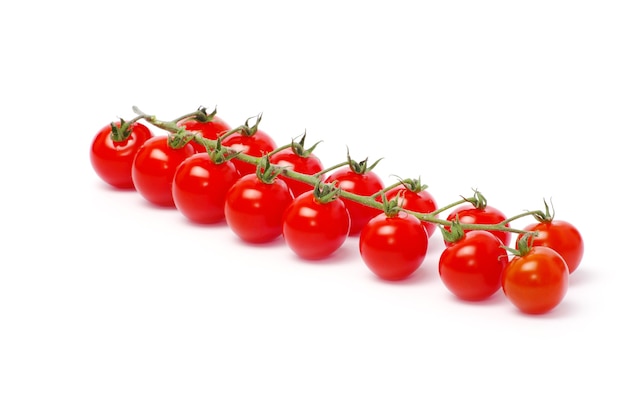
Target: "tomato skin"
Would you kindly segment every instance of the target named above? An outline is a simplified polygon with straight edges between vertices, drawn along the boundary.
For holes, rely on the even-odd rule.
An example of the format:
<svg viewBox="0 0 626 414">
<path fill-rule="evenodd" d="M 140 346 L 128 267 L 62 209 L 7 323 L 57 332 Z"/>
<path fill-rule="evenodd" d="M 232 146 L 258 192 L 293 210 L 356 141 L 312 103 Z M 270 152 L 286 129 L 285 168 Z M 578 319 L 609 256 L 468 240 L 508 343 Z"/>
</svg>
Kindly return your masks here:
<svg viewBox="0 0 626 414">
<path fill-rule="evenodd" d="M 145 141 L 152 137 L 152 133 L 147 126 L 139 123 L 135 123 L 129 127 L 130 129 L 130 134 L 127 139 L 121 142 L 117 142 L 113 141 L 111 136 L 112 128 L 110 124 L 104 127 L 95 135 L 90 148 L 90 160 L 93 168 L 97 175 L 105 182 L 114 187 L 122 189 L 133 189 L 134 185 L 131 172 L 134 156 Z M 119 128 L 122 122 L 117 122 L 116 124 Z"/>
<path fill-rule="evenodd" d="M 242 132 L 234 133 L 225 138 L 222 142 L 223 146 L 229 147 L 234 150 L 244 153 L 251 156 L 261 157 L 277 148 L 275 141 L 266 133 L 260 130 L 256 130 L 255 134 L 247 135 Z M 256 165 L 248 163 L 234 158 L 232 161 L 242 176 L 256 172 Z"/>
<path fill-rule="evenodd" d="M 270 163 L 301 173 L 309 175 L 313 175 L 323 170 L 323 166 L 321 160 L 316 156 L 312 154 L 305 156 L 301 156 L 295 153 L 292 148 L 287 148 L 273 154 L 270 158 Z M 313 189 L 312 185 L 287 177 L 282 176 L 281 178 L 285 181 L 295 197 L 296 197 L 305 192 Z M 319 179 L 324 180 L 323 174 Z"/>
<path fill-rule="evenodd" d="M 383 189 L 384 185 L 381 179 L 376 173 L 371 170 L 361 174 L 353 171 L 349 166 L 337 170 L 328 177 L 325 181 L 328 183 L 337 182 L 338 187 L 354 194 L 369 196 Z M 381 210 L 372 207 L 366 206 L 351 200 L 343 199 L 345 205 L 349 212 L 351 220 L 350 236 L 355 236 L 359 234 L 367 222 L 374 217 L 380 214 Z"/>
<path fill-rule="evenodd" d="M 424 261 L 428 246 L 428 236 L 426 230 L 418 218 L 401 211 L 395 216 L 389 217 L 383 212 L 371 219 L 362 229 L 359 240 L 359 249 L 362 259 L 368 268 L 381 279 L 389 281 L 400 281 L 409 278 L 419 267 Z"/>
<path fill-rule="evenodd" d="M 215 140 L 222 134 L 230 129 L 229 124 L 219 117 L 213 116 L 210 122 L 202 122 L 192 118 L 188 118 L 183 120 L 178 123 L 178 126 L 183 127 L 189 131 L 196 131 L 201 133 L 203 137 L 211 140 Z M 206 153 L 207 151 L 204 146 L 192 140 L 190 143 L 198 153 Z"/>
<path fill-rule="evenodd" d="M 315 199 L 313 189 L 295 198 L 285 211 L 283 223 L 283 235 L 288 247 L 300 257 L 309 260 L 319 260 L 330 256 L 346 242 L 350 228 L 350 217 L 344 202 L 339 198 L 326 203 L 322 203 Z"/>
<path fill-rule="evenodd" d="M 262 182 L 255 174 L 249 174 L 242 177 L 231 187 L 226 196 L 224 211 L 227 224 L 235 234 L 248 243 L 264 243 L 272 241 L 282 235 L 283 227 L 283 214 L 294 198 L 288 186 L 281 178 L 277 178 L 271 183 Z"/>
<path fill-rule="evenodd" d="M 526 254 L 522 256 L 515 256 L 505 267 L 503 271 L 502 282 L 503 291 L 508 299 L 521 311 L 528 314 L 543 314 L 555 308 L 563 299 L 568 289 L 569 274 L 566 262 L 559 254 L 552 249 L 544 246 L 535 246 Z"/>
<path fill-rule="evenodd" d="M 476 208 L 471 205 L 463 205 L 452 211 L 447 218 L 448 221 L 454 220 L 458 216 L 459 222 L 463 224 L 498 224 L 506 219 L 506 216 L 499 210 L 488 205 L 483 208 Z M 508 246 L 511 240 L 511 233 L 506 231 L 490 231 L 490 232 L 500 239 L 504 245 Z M 473 230 L 465 230 L 466 234 L 467 233 Z M 446 246 L 451 243 L 445 241 Z M 507 222 L 506 227 L 510 227 Z"/>
<path fill-rule="evenodd" d="M 427 190 L 421 190 L 418 192 L 412 191 L 402 185 L 387 191 L 385 195 L 388 201 L 398 197 L 398 205 L 402 208 L 420 213 L 430 213 L 437 210 L 437 204 L 433 196 Z M 429 238 L 433 235 L 437 225 L 433 223 L 422 221 L 422 224 L 426 230 Z"/>
<path fill-rule="evenodd" d="M 224 207 L 227 192 L 241 176 L 231 161 L 227 161 L 217 164 L 212 161 L 208 152 L 195 154 L 185 159 L 177 168 L 172 185 L 172 194 L 175 206 L 183 215 L 193 222 L 201 224 L 208 224 L 220 222 L 224 219 Z"/>
<path fill-rule="evenodd" d="M 153 204 L 166 207 L 174 207 L 174 202 L 172 192 L 172 183 L 177 167 L 188 157 L 195 153 L 193 146 L 189 143 L 179 149 L 173 149 L 168 144 L 168 136 L 156 136 L 146 141 L 138 151 L 134 159 L 132 167 L 132 175 L 133 181 L 138 192 L 147 200 Z"/>
<path fill-rule="evenodd" d="M 501 241 L 489 231 L 475 230 L 465 234 L 461 239 L 448 246 L 440 256 L 438 268 L 440 278 L 448 290 L 460 299 L 468 301 L 480 301 L 489 298 L 502 287 L 502 272 L 508 261 L 506 252 L 501 246 Z"/>
<path fill-rule="evenodd" d="M 562 256 L 566 263 L 571 274 L 577 269 L 582 259 L 584 252 L 584 243 L 581 235 L 577 228 L 568 222 L 560 220 L 552 220 L 530 224 L 523 229 L 527 231 L 538 232 L 538 236 L 531 236 L 528 243 L 537 246 L 543 246 L 550 247 Z M 520 240 L 523 234 L 517 236 L 516 244 Z"/>
</svg>

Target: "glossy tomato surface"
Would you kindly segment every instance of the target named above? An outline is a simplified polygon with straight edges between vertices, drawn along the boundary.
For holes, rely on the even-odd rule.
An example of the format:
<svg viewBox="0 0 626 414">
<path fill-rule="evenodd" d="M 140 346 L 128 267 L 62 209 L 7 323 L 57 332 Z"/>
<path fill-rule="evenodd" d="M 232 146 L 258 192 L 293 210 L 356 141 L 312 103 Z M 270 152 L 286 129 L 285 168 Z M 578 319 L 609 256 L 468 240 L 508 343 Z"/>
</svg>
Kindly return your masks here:
<svg viewBox="0 0 626 414">
<path fill-rule="evenodd" d="M 284 168 L 297 172 L 309 175 L 313 175 L 323 170 L 323 166 L 321 160 L 313 154 L 309 154 L 305 156 L 300 155 L 295 153 L 292 148 L 287 148 L 273 154 L 270 158 L 270 162 Z M 287 177 L 281 177 L 287 184 L 295 197 L 296 197 L 305 192 L 313 189 L 312 185 Z M 324 180 L 323 175 L 319 179 Z"/>
<path fill-rule="evenodd" d="M 146 141 L 136 154 L 132 167 L 132 178 L 136 188 L 140 195 L 150 202 L 156 205 L 169 207 L 174 206 L 174 201 L 172 195 L 172 183 L 177 167 L 187 158 L 195 153 L 193 146 L 188 144 L 179 149 L 173 149 L 168 144 L 168 136 L 157 136 Z"/>
<path fill-rule="evenodd" d="M 452 211 L 446 219 L 450 221 L 458 217 L 460 223 L 465 224 L 498 224 L 507 218 L 504 213 L 494 207 L 488 205 L 483 208 L 477 208 L 472 205 L 463 205 Z M 501 240 L 504 245 L 508 246 L 511 240 L 511 233 L 506 231 L 488 230 Z M 466 233 L 473 230 L 465 230 Z M 507 223 L 506 227 L 510 227 L 508 223 Z M 445 245 L 450 245 L 447 241 Z"/>
<path fill-rule="evenodd" d="M 389 217 L 384 213 L 380 213 L 369 221 L 362 229 L 359 240 L 359 250 L 363 261 L 372 272 L 383 280 L 392 281 L 398 281 L 406 279 L 412 275 L 424 261 L 428 246 L 428 236 L 424 227 L 417 218 L 404 212 L 399 212 L 396 216 Z"/>
<path fill-rule="evenodd" d="M 195 154 L 185 159 L 177 168 L 172 185 L 172 196 L 177 209 L 192 222 L 203 224 L 215 223 L 224 220 L 224 208 L 227 192 L 240 177 L 239 173 L 230 161 L 214 163 L 207 152 Z"/>
<path fill-rule="evenodd" d="M 534 314 L 542 314 L 550 311 L 560 304 L 567 292 L 569 283 L 569 274 L 566 262 L 559 254 L 552 249 L 544 246 L 535 246 L 526 255 L 514 257 L 505 267 L 503 271 L 502 282 L 503 291 L 508 299 L 523 313 Z"/>
<path fill-rule="evenodd" d="M 180 121 L 178 125 L 184 127 L 189 131 L 196 131 L 201 133 L 203 137 L 211 140 L 215 140 L 222 134 L 230 129 L 229 124 L 219 117 L 213 116 L 210 121 L 202 122 L 194 118 L 188 118 Z M 206 148 L 198 142 L 192 141 L 191 143 L 196 151 L 197 152 L 202 153 L 207 152 Z"/>
<path fill-rule="evenodd" d="M 249 174 L 242 177 L 232 186 L 227 194 L 224 212 L 227 224 L 233 232 L 243 240 L 249 243 L 266 243 L 276 239 L 282 235 L 283 227 L 283 214 L 294 198 L 287 184 L 282 179 L 277 178 L 271 183 L 262 182 L 255 174 Z"/>
<path fill-rule="evenodd" d="M 420 213 L 431 213 L 437 210 L 437 204 L 433 196 L 427 190 L 413 191 L 402 185 L 401 185 L 386 192 L 386 196 L 388 200 L 397 199 L 399 207 Z M 425 228 L 429 237 L 431 237 L 436 228 L 435 224 L 430 222 L 422 221 L 422 224 Z"/>
<path fill-rule="evenodd" d="M 350 229 L 350 216 L 344 203 L 340 198 L 324 203 L 318 201 L 314 196 L 314 191 L 310 190 L 295 198 L 285 211 L 283 225 L 283 235 L 289 248 L 300 257 L 309 260 L 317 260 L 329 257 L 345 243 Z"/>
<path fill-rule="evenodd" d="M 501 242 L 496 236 L 486 231 L 476 230 L 467 233 L 458 241 L 448 246 L 440 256 L 438 268 L 440 277 L 447 289 L 460 299 L 470 301 L 479 301 L 489 298 L 502 287 L 502 272 L 508 261 L 506 251 L 501 246 Z"/>
<path fill-rule="evenodd" d="M 153 135 L 148 127 L 139 123 L 135 123 L 130 127 L 130 132 L 127 138 L 120 142 L 112 140 L 112 129 L 111 125 L 105 126 L 97 133 L 92 142 L 90 149 L 90 160 L 93 168 L 97 175 L 105 182 L 114 187 L 122 189 L 131 189 L 135 187 L 132 178 L 132 164 L 135 156 L 140 147 Z M 121 122 L 116 122 L 117 127 L 120 127 Z"/>
<path fill-rule="evenodd" d="M 358 173 L 354 171 L 349 167 L 344 167 L 331 174 L 326 180 L 327 183 L 336 182 L 339 188 L 357 195 L 361 195 L 370 196 L 383 189 L 384 185 L 381 178 L 374 172 L 370 170 L 364 173 Z M 369 220 L 379 214 L 381 210 L 358 203 L 354 201 L 342 198 L 349 212 L 351 220 L 350 236 L 354 236 L 358 235 Z"/>
<path fill-rule="evenodd" d="M 238 132 L 228 136 L 222 142 L 223 145 L 229 147 L 234 150 L 251 156 L 260 157 L 273 151 L 276 147 L 276 143 L 268 134 L 261 130 L 256 130 L 256 132 L 250 135 L 248 135 L 242 132 Z M 232 161 L 242 176 L 256 172 L 256 165 L 248 163 L 234 158 Z"/>
<path fill-rule="evenodd" d="M 551 220 L 553 221 L 539 222 L 527 226 L 523 229 L 525 230 L 539 233 L 535 236 L 531 236 L 528 242 L 534 246 L 541 246 L 550 247 L 562 256 L 568 266 L 569 274 L 573 273 L 579 266 L 582 260 L 584 252 L 584 242 L 581 234 L 575 226 L 568 222 L 560 220 Z M 518 243 L 523 235 L 521 233 L 517 238 Z"/>
</svg>

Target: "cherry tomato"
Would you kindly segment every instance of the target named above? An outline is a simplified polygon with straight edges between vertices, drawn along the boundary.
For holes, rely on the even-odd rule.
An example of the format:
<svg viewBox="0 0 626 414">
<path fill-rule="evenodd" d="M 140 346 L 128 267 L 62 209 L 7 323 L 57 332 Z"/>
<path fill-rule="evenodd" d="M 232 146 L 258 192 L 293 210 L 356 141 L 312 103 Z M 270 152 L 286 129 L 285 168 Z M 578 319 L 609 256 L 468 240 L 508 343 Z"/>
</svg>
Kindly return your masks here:
<svg viewBox="0 0 626 414">
<path fill-rule="evenodd" d="M 367 222 L 360 233 L 359 244 L 360 255 L 368 268 L 381 279 L 389 281 L 398 281 L 406 279 L 412 275 L 424 261 L 428 246 L 428 235 L 422 223 L 414 216 L 402 211 L 390 217 L 384 212 L 379 214 Z"/>
<path fill-rule="evenodd" d="M 90 159 L 92 166 L 99 177 L 108 184 L 114 187 L 124 189 L 130 189 L 134 188 L 131 171 L 134 157 L 141 146 L 147 140 L 153 136 L 148 127 L 139 123 L 134 123 L 127 128 L 128 137 L 122 141 L 114 141 L 112 137 L 112 126 L 108 125 L 104 127 L 97 133 L 92 142 L 90 150 Z M 114 124 L 119 129 L 122 125 L 121 121 Z"/>
<path fill-rule="evenodd" d="M 194 118 L 187 118 L 179 122 L 178 125 L 189 131 L 196 131 L 201 133 L 203 137 L 211 140 L 215 140 L 222 134 L 230 129 L 229 124 L 219 117 L 213 115 L 208 122 L 202 122 Z M 194 141 L 189 142 L 192 144 L 196 152 L 203 153 L 207 152 L 206 148 L 202 145 Z"/>
<path fill-rule="evenodd" d="M 172 196 L 177 209 L 192 222 L 203 224 L 215 223 L 224 219 L 224 207 L 227 192 L 240 177 L 239 173 L 231 161 L 215 163 L 206 151 L 202 153 L 197 153 L 185 159 L 178 167 L 175 173 L 172 185 Z"/>
<path fill-rule="evenodd" d="M 552 220 L 531 224 L 525 227 L 524 230 L 538 232 L 538 236 L 531 236 L 529 242 L 534 246 L 545 246 L 551 248 L 561 255 L 567 264 L 570 274 L 574 272 L 578 267 L 582 259 L 584 251 L 584 244 L 583 239 L 579 231 L 571 223 L 560 220 Z M 516 243 L 524 235 L 520 234 L 517 238 Z"/>
<path fill-rule="evenodd" d="M 226 221 L 233 232 L 243 240 L 250 243 L 264 243 L 272 241 L 282 235 L 283 227 L 283 214 L 294 198 L 286 183 L 280 178 L 276 178 L 270 183 L 264 182 L 258 178 L 256 174 L 249 174 L 242 177 L 228 191 L 224 210 Z"/>
<path fill-rule="evenodd" d="M 568 289 L 569 274 L 566 262 L 559 254 L 549 247 L 541 246 L 533 246 L 527 253 L 520 256 L 515 256 L 505 267 L 503 271 L 502 282 L 503 291 L 508 299 L 523 313 L 534 314 L 546 313 L 556 307 L 563 299 Z"/>
<path fill-rule="evenodd" d="M 313 154 L 298 155 L 291 147 L 274 153 L 270 158 L 270 163 L 304 174 L 313 175 L 323 170 L 323 166 L 321 160 Z M 303 182 L 286 177 L 281 177 L 287 184 L 295 197 L 296 197 L 305 192 L 313 189 L 313 186 Z M 320 179 L 324 179 L 323 175 Z"/>
<path fill-rule="evenodd" d="M 502 242 L 490 232 L 479 230 L 474 230 L 463 235 L 461 239 L 448 246 L 440 256 L 438 268 L 440 277 L 447 289 L 460 299 L 470 301 L 480 301 L 488 298 L 498 291 L 502 285 L 502 273 L 505 266 L 508 261 L 506 252 L 501 246 Z"/>
<path fill-rule="evenodd" d="M 168 136 L 157 136 L 146 141 L 136 154 L 132 167 L 132 178 L 138 192 L 147 200 L 155 205 L 164 206 L 174 206 L 174 201 L 172 195 L 172 184 L 176 168 L 188 157 L 195 153 L 193 146 L 189 143 L 179 149 L 173 149 L 168 144 Z"/>
<path fill-rule="evenodd" d="M 355 172 L 351 167 L 347 166 L 337 170 L 328 177 L 325 181 L 328 183 L 337 182 L 338 187 L 353 194 L 370 196 L 383 189 L 384 185 L 381 179 L 376 173 L 371 170 L 361 173 Z M 344 202 L 349 212 L 351 220 L 351 226 L 349 235 L 353 236 L 359 234 L 368 221 L 380 213 L 381 210 L 358 203 L 351 200 L 343 199 Z"/>
<path fill-rule="evenodd" d="M 450 213 L 446 220 L 451 221 L 458 216 L 459 222 L 463 224 L 497 224 L 507 219 L 506 216 L 499 210 L 488 205 L 482 208 L 477 208 L 472 205 L 462 205 Z M 500 239 L 504 245 L 508 246 L 511 239 L 511 232 L 503 231 L 490 230 L 490 232 Z M 473 230 L 466 230 L 466 233 L 471 231 Z M 444 244 L 448 245 L 451 243 L 447 242 Z M 505 227 L 509 227 L 508 222 Z"/>
<path fill-rule="evenodd" d="M 225 138 L 222 142 L 224 146 L 229 147 L 234 150 L 252 156 L 260 157 L 271 152 L 278 147 L 272 138 L 266 133 L 255 128 L 250 135 L 244 131 L 234 133 Z M 242 176 L 256 172 L 256 166 L 234 158 L 232 161 Z"/>
<path fill-rule="evenodd" d="M 350 227 L 350 216 L 344 203 L 340 198 L 324 203 L 320 202 L 314 195 L 314 189 L 295 198 L 285 211 L 283 225 L 283 235 L 289 248 L 302 258 L 312 260 L 322 259 L 331 255 L 341 247 L 347 239 Z"/>
<path fill-rule="evenodd" d="M 386 192 L 386 199 L 391 200 L 397 197 L 399 207 L 420 213 L 430 213 L 437 210 L 437 205 L 433 196 L 427 191 L 422 189 L 418 191 L 413 191 L 407 188 L 403 184 Z M 422 221 L 422 224 L 425 228 L 429 237 L 431 237 L 436 228 L 435 224 L 430 222 Z"/>
</svg>

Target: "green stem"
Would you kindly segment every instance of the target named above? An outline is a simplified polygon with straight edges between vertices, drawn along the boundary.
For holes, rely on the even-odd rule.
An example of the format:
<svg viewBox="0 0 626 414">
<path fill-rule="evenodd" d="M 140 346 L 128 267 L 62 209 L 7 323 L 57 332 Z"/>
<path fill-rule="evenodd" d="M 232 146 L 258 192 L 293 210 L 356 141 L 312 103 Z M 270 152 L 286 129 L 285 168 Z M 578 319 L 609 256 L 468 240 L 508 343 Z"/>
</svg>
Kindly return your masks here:
<svg viewBox="0 0 626 414">
<path fill-rule="evenodd" d="M 138 114 L 137 120 L 142 119 L 159 128 L 174 134 L 181 134 L 190 138 L 212 150 L 216 148 L 218 141 L 205 138 L 198 134 L 179 127 L 175 121 L 163 121 L 141 111 L 137 107 L 133 107 L 134 112 Z M 275 168 L 280 174 L 298 181 L 317 186 L 322 175 L 345 165 L 349 165 L 349 161 L 345 161 L 312 175 L 304 174 L 273 164 L 269 164 L 270 168 Z M 537 214 L 537 210 L 520 214 L 497 224 L 469 224 L 459 223 L 464 230 L 479 230 L 502 231 L 517 233 L 526 233 L 526 231 L 508 227 L 506 224 L 521 217 Z M 467 202 L 471 202 L 473 198 L 462 198 L 462 199 L 447 205 L 431 213 L 419 213 L 414 211 L 401 209 L 423 221 L 446 226 L 452 226 L 452 221 L 437 218 L 436 215 L 451 208 Z M 370 196 L 359 195 L 343 190 L 339 190 L 339 196 L 344 199 L 353 201 L 363 205 L 384 211 L 385 205 L 381 202 L 376 201 L 376 197 L 386 190 L 396 187 L 399 183 L 395 184 Z M 233 154 L 233 157 L 250 164 L 259 165 L 265 158 L 257 157 L 240 152 Z M 220 137 L 220 139 L 239 131 L 244 127 L 239 127 L 229 131 Z M 288 148 L 289 145 L 280 148 Z"/>
</svg>

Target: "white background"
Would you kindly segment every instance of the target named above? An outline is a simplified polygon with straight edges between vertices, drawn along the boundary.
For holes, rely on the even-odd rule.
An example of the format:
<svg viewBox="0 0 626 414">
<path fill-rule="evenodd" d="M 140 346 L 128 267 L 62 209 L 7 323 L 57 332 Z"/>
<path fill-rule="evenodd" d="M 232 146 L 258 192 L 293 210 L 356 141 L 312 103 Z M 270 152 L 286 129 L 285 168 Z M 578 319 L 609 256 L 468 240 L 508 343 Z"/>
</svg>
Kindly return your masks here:
<svg viewBox="0 0 626 414">
<path fill-rule="evenodd" d="M 432 2 L 313 1 L 309 2 L 183 1 L 171 2 L 10 2 L 3 6 L 0 28 L 0 112 L 2 116 L 0 258 L 0 413 L 226 413 L 601 412 L 623 412 L 625 283 L 623 260 L 623 142 L 626 129 L 626 14 L 620 1 Z M 261 127 L 283 145 L 306 130 L 309 144 L 323 140 L 316 152 L 327 166 L 344 160 L 347 146 L 356 160 L 384 158 L 375 170 L 390 184 L 396 175 L 422 178 L 441 206 L 480 189 L 491 204 L 510 215 L 543 207 L 543 198 L 552 199 L 558 218 L 574 223 L 585 237 L 586 253 L 562 305 L 544 317 L 523 316 L 500 294 L 480 305 L 456 301 L 437 278 L 437 259 L 444 246 L 438 233 L 432 240 L 426 261 L 409 282 L 394 284 L 378 282 L 361 261 L 353 238 L 331 259 L 317 264 L 300 261 L 280 242 L 256 248 L 241 244 L 226 226 L 192 226 L 175 210 L 153 208 L 136 193 L 113 191 L 101 182 L 89 166 L 89 146 L 96 131 L 118 117 L 131 118 L 133 105 L 168 120 L 206 105 L 234 125 L 263 112 Z"/>
</svg>

